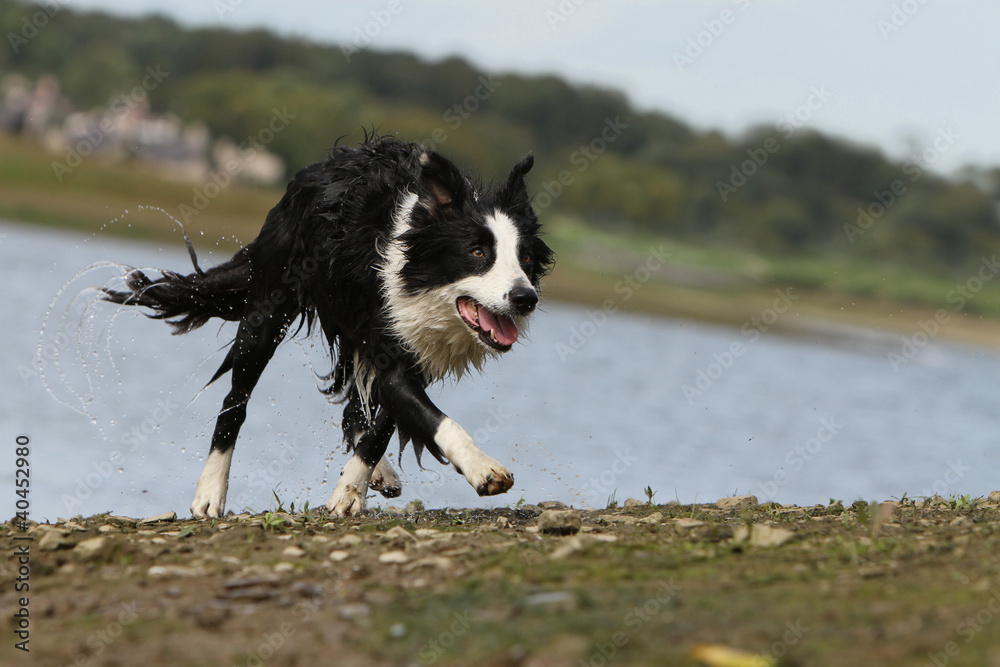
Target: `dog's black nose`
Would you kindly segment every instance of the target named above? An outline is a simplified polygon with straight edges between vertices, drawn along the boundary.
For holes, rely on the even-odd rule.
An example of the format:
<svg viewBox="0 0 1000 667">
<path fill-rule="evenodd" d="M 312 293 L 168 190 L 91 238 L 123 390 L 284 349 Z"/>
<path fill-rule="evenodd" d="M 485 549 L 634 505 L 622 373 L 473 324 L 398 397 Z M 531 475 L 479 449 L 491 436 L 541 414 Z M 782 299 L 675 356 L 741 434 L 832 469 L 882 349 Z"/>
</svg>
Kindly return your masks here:
<svg viewBox="0 0 1000 667">
<path fill-rule="evenodd" d="M 538 296 L 536 291 L 530 287 L 518 286 L 511 290 L 507 297 L 509 301 L 520 313 L 525 314 L 530 313 L 534 308 L 538 301 Z"/>
</svg>

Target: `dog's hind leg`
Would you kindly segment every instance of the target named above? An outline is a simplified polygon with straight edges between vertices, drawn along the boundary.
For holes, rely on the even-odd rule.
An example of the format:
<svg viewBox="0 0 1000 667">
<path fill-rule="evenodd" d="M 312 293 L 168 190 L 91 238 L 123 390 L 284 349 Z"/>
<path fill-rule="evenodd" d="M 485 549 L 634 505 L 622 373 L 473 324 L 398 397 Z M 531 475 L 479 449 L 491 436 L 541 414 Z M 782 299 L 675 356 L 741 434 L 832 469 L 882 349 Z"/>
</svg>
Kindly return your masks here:
<svg viewBox="0 0 1000 667">
<path fill-rule="evenodd" d="M 291 315 L 277 315 L 266 318 L 258 325 L 251 325 L 246 317 L 241 323 L 236 338 L 223 366 L 231 364 L 232 386 L 224 401 L 222 410 L 218 416 L 209 454 L 202 472 L 199 478 L 191 508 L 192 515 L 197 518 L 220 517 L 224 514 L 230 468 L 235 444 L 240 428 L 245 420 L 247 402 L 264 369 L 284 336 L 285 328 L 291 319 Z M 254 309 L 251 314 L 259 312 Z"/>
<path fill-rule="evenodd" d="M 377 415 L 371 428 L 363 433 L 355 445 L 353 455 L 345 466 L 340 479 L 326 506 L 334 516 L 344 517 L 356 515 L 364 510 L 367 493 L 372 484 L 373 473 L 384 461 L 384 455 L 390 439 L 395 430 L 395 424 L 387 411 L 383 410 Z"/>
<path fill-rule="evenodd" d="M 393 498 L 398 497 L 401 493 L 402 483 L 397 473 L 384 454 L 373 471 L 370 483 L 370 488 L 378 492 L 386 498 Z"/>
</svg>

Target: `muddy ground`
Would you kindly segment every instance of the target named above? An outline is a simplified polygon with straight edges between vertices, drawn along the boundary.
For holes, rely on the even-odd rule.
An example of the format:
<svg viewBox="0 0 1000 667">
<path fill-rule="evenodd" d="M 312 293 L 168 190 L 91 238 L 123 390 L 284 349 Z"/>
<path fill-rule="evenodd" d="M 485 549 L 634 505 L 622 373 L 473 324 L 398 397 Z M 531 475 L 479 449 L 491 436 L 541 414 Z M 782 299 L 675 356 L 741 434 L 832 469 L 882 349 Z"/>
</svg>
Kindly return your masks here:
<svg viewBox="0 0 1000 667">
<path fill-rule="evenodd" d="M 150 521 L 107 515 L 22 526 L 11 520 L 0 526 L 4 558 L 0 575 L 3 634 L 0 664 L 217 666 L 222 665 L 735 665 L 1000 665 L 1000 492 L 987 499 L 960 498 L 788 507 L 737 498 L 709 505 L 655 505 L 631 501 L 624 508 L 560 513 L 557 502 L 490 510 L 412 510 L 331 521 L 324 511 L 231 516 L 215 521 L 178 520 L 169 515 Z M 27 632 L 29 653 L 17 649 L 19 630 Z M 17 553 L 27 548 L 27 571 L 20 569 Z"/>
</svg>

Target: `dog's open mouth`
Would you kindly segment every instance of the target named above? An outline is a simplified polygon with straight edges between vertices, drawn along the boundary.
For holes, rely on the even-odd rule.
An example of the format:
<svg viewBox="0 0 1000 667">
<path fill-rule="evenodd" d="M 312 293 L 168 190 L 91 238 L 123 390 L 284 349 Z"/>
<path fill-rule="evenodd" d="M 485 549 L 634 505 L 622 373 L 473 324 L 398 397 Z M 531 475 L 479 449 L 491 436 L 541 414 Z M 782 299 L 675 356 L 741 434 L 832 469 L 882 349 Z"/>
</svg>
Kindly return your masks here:
<svg viewBox="0 0 1000 667">
<path fill-rule="evenodd" d="M 481 340 L 487 345 L 499 351 L 504 352 L 508 351 L 517 339 L 519 331 L 514 321 L 510 316 L 494 313 L 470 297 L 460 297 L 457 301 L 457 309 L 461 317 L 470 328 L 478 334 Z"/>
</svg>

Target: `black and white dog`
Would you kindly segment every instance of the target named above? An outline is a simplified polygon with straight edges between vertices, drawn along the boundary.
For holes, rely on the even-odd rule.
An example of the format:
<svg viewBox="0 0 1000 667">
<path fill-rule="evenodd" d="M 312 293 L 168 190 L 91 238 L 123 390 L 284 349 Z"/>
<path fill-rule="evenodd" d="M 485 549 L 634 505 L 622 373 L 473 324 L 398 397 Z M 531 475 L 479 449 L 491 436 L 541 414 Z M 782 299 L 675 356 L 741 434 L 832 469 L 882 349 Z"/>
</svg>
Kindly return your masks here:
<svg viewBox="0 0 1000 667">
<path fill-rule="evenodd" d="M 232 384 L 216 423 L 208 459 L 198 481 L 191 511 L 196 518 L 224 515 L 231 459 L 252 390 L 279 343 L 293 329 L 310 331 L 317 321 L 334 358 L 327 391 L 336 401 L 346 401 L 342 422 L 347 448 L 353 452 L 326 507 L 338 517 L 362 512 L 369 487 L 390 498 L 400 494 L 400 480 L 384 455 L 391 436 L 398 430 L 401 447 L 412 441 L 418 459 L 425 448 L 441 463 L 451 463 L 482 496 L 504 493 L 513 485 L 513 473 L 477 447 L 468 433 L 433 404 L 424 391 L 429 383 L 482 366 L 485 359 L 510 350 L 538 301 L 539 281 L 552 267 L 554 255 L 539 236 L 539 225 L 523 180 L 533 163 L 531 155 L 517 164 L 503 182 L 482 189 L 439 154 L 391 138 L 368 136 L 356 149 L 337 145 L 325 160 L 297 172 L 279 203 L 270 211 L 258 237 L 223 265 L 185 275 L 163 270 L 156 280 L 135 269 L 126 276 L 127 291 L 103 290 L 106 301 L 152 308 L 151 317 L 168 320 L 176 333 L 187 333 L 214 317 L 239 322 L 237 334 L 212 382 L 231 371 Z"/>
</svg>

